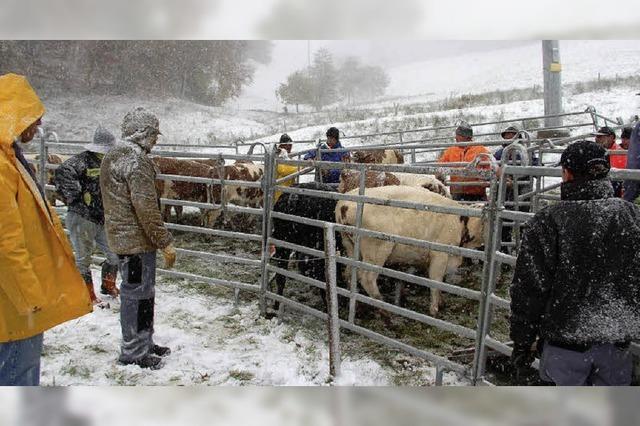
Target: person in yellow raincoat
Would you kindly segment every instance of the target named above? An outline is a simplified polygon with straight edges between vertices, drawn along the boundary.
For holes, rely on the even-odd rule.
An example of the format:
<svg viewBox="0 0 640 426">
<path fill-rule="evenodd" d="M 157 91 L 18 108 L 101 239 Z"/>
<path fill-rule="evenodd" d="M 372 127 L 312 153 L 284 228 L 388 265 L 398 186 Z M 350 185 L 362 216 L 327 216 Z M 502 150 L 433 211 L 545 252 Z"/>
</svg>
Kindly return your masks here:
<svg viewBox="0 0 640 426">
<path fill-rule="evenodd" d="M 278 146 L 278 156 L 284 159 L 288 159 L 292 149 L 292 139 L 287 133 L 281 135 L 280 142 Z M 276 168 L 276 178 L 277 180 L 297 172 L 300 169 L 296 166 L 282 164 L 278 164 Z M 291 178 L 281 183 L 282 186 L 290 186 L 295 183 L 295 178 Z M 282 194 L 282 191 L 276 191 L 274 198 L 274 202 L 277 202 Z"/>
<path fill-rule="evenodd" d="M 25 385 L 38 385 L 40 377 L 40 362 L 43 340 L 43 332 L 55 326 L 91 312 L 92 306 L 88 291 L 80 274 L 76 268 L 72 250 L 56 213 L 47 202 L 22 152 L 21 145 L 33 139 L 46 109 L 25 77 L 14 74 L 0 75 L 0 361 L 0 386 Z"/>
</svg>

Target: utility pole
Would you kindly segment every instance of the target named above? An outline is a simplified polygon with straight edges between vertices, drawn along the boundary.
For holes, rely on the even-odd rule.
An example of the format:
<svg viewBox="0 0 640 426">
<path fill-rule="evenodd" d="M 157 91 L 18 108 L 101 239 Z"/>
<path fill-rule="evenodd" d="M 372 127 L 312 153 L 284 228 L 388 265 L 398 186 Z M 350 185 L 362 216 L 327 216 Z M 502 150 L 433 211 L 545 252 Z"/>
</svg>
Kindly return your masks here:
<svg viewBox="0 0 640 426">
<path fill-rule="evenodd" d="M 559 49 L 559 42 L 556 40 L 542 40 L 543 62 L 544 100 L 544 115 L 562 114 L 562 109 L 561 72 L 561 67 Z M 562 126 L 562 117 L 546 117 L 544 122 L 545 127 L 555 127 Z"/>
</svg>

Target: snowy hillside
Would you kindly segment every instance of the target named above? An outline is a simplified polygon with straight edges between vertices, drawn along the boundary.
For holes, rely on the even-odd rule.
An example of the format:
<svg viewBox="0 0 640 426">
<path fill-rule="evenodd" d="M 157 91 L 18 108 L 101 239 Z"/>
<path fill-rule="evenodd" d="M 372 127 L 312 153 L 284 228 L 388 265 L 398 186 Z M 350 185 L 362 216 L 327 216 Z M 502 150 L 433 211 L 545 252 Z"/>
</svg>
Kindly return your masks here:
<svg viewBox="0 0 640 426">
<path fill-rule="evenodd" d="M 160 119 L 163 135 L 161 143 L 188 143 L 193 144 L 202 143 L 213 144 L 226 143 L 240 139 L 249 139 L 275 131 L 272 126 L 276 114 L 265 112 L 257 112 L 210 107 L 176 99 L 153 99 L 133 98 L 125 96 L 77 96 L 71 97 L 59 97 L 43 99 L 47 110 L 43 122 L 44 126 L 48 129 L 56 131 L 61 139 L 70 140 L 87 140 L 91 138 L 97 125 L 101 123 L 117 135 L 119 134 L 119 126 L 125 114 L 137 106 L 144 106 L 157 114 Z"/>
<path fill-rule="evenodd" d="M 387 91 L 387 96 L 408 96 L 431 93 L 438 97 L 446 96 L 450 94 L 475 93 L 493 90 L 529 87 L 542 84 L 542 64 L 541 43 L 536 41 L 528 45 L 486 52 L 470 53 L 454 57 L 444 58 L 405 65 L 390 70 L 391 83 Z M 562 80 L 564 84 L 596 79 L 600 73 L 601 78 L 634 75 L 640 74 L 640 40 L 618 41 L 595 41 L 574 40 L 560 42 L 560 59 L 563 67 Z"/>
</svg>

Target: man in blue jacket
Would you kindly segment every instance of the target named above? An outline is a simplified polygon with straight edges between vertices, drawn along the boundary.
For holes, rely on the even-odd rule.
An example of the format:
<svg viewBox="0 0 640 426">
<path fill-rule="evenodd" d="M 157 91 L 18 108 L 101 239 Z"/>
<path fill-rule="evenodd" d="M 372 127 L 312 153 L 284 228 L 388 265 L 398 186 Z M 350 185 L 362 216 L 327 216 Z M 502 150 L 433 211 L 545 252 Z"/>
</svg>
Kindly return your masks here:
<svg viewBox="0 0 640 426">
<path fill-rule="evenodd" d="M 330 127 L 326 133 L 327 139 L 326 143 L 321 145 L 320 149 L 325 150 L 338 150 L 343 148 L 339 140 L 339 130 L 335 127 Z M 350 159 L 350 152 L 338 151 L 336 152 L 321 152 L 321 161 L 340 162 L 348 162 Z M 339 169 L 322 169 L 321 178 L 323 183 L 339 183 L 341 170 Z M 302 158 L 305 160 L 316 159 L 317 150 L 311 150 Z"/>
</svg>

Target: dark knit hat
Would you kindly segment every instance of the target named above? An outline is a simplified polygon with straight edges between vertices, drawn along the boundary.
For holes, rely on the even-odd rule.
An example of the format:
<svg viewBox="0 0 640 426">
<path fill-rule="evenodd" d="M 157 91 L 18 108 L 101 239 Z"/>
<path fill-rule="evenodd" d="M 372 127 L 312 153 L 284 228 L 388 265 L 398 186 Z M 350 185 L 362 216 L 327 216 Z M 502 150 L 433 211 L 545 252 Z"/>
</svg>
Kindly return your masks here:
<svg viewBox="0 0 640 426">
<path fill-rule="evenodd" d="M 326 135 L 328 137 L 332 137 L 336 139 L 337 140 L 339 140 L 340 133 L 338 129 L 335 127 L 331 127 L 327 130 Z"/>
<path fill-rule="evenodd" d="M 606 177 L 609 172 L 610 168 L 609 160 L 606 149 L 594 141 L 580 140 L 569 145 L 562 154 L 559 165 L 571 171 L 579 177 L 589 180 L 594 179 L 600 179 Z"/>
<path fill-rule="evenodd" d="M 285 143 L 292 142 L 292 140 L 290 136 L 286 133 L 285 133 L 281 135 L 280 139 L 280 143 Z"/>
</svg>

